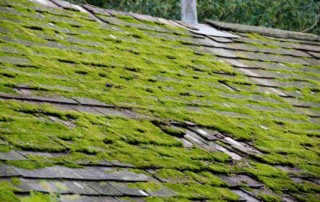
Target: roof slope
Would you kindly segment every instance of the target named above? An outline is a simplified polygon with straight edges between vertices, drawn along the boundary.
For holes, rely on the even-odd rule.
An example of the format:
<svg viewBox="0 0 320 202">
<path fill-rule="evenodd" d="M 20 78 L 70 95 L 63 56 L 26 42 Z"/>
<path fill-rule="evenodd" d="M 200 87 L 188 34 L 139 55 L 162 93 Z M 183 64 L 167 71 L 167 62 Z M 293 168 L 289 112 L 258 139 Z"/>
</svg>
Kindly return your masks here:
<svg viewBox="0 0 320 202">
<path fill-rule="evenodd" d="M 258 35 L 253 27 L 210 22 L 216 29 L 207 25 L 195 27 L 178 22 L 141 15 L 106 10 L 87 5 L 82 7 L 55 0 L 50 1 L 38 0 L 47 6 L 24 0 L 0 0 L 0 158 L 0 201 L 44 201 L 48 200 L 69 201 L 259 201 L 318 201 L 320 189 L 320 118 L 320 44 L 318 36 L 298 33 L 293 34 L 276 30 L 262 30 Z"/>
</svg>

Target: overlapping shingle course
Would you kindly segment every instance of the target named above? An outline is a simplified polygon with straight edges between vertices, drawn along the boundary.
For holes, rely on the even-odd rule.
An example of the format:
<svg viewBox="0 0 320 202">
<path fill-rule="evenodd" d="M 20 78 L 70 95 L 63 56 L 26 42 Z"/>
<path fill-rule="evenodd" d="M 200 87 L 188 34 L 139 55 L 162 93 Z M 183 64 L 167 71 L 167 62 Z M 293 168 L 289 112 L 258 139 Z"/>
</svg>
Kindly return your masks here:
<svg viewBox="0 0 320 202">
<path fill-rule="evenodd" d="M 0 65 L 0 152 L 0 198 L 9 201 L 27 200 L 90 201 L 225 201 L 316 201 L 319 196 L 319 122 L 319 36 L 214 22 L 209 22 L 219 29 L 202 26 L 199 30 L 183 23 L 136 14 L 107 10 L 88 5 L 82 7 L 59 1 L 44 1 L 49 7 L 27 1 L 14 1 L 0 0 Z"/>
</svg>

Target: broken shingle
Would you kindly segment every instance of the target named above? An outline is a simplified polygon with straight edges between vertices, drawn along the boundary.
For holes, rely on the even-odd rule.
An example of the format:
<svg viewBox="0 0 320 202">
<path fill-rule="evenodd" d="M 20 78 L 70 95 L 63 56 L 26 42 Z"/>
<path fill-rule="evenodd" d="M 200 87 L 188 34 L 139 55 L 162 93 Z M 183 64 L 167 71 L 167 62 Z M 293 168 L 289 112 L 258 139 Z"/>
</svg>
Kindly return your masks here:
<svg viewBox="0 0 320 202">
<path fill-rule="evenodd" d="M 127 196 L 136 196 L 145 197 L 149 195 L 144 191 L 140 189 L 136 188 L 131 188 L 126 184 L 124 183 L 110 182 L 110 184 L 122 193 Z"/>
<path fill-rule="evenodd" d="M 212 148 L 212 151 L 219 151 L 223 152 L 229 156 L 235 161 L 238 161 L 242 159 L 242 156 L 238 155 L 238 154 L 231 151 L 230 151 L 224 147 L 220 145 L 213 142 L 210 142 L 209 145 L 210 148 Z"/>
<path fill-rule="evenodd" d="M 229 144 L 234 148 L 238 150 L 247 154 L 261 154 L 261 152 L 250 146 L 244 143 L 239 142 L 229 137 L 226 137 L 222 140 L 226 143 Z"/>
<path fill-rule="evenodd" d="M 246 201 L 250 202 L 248 201 L 253 202 L 257 202 L 261 201 L 256 198 L 250 195 L 242 190 L 233 190 L 233 192 L 234 192 L 238 195 L 240 196 L 240 201 Z"/>
<path fill-rule="evenodd" d="M 256 188 L 260 188 L 264 186 L 263 184 L 257 181 L 246 175 L 237 175 L 235 176 L 219 176 L 223 181 L 227 182 L 230 187 L 249 186 L 247 187 Z"/>
<path fill-rule="evenodd" d="M 102 195 L 107 196 L 122 196 L 123 194 L 112 186 L 107 182 L 87 182 L 86 184 L 88 185 L 96 191 Z"/>
<path fill-rule="evenodd" d="M 189 129 L 190 129 L 198 134 L 205 139 L 209 141 L 214 141 L 218 139 L 222 135 L 219 132 L 215 131 L 210 131 L 205 129 L 194 127 L 189 127 Z"/>
</svg>

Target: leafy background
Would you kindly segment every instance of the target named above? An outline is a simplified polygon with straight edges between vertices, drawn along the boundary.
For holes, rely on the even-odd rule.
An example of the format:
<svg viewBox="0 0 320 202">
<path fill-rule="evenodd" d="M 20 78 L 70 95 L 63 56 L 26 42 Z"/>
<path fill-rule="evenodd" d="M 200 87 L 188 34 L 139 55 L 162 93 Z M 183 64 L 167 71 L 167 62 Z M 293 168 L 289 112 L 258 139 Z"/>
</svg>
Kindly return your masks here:
<svg viewBox="0 0 320 202">
<path fill-rule="evenodd" d="M 202 22 L 206 19 L 216 20 L 236 23 L 277 28 L 287 30 L 308 32 L 320 35 L 320 0 L 197 0 L 199 21 Z M 123 11 L 141 13 L 171 19 L 180 19 L 180 0 L 94 0 L 67 0 L 75 3 L 87 3 L 101 7 Z"/>
</svg>

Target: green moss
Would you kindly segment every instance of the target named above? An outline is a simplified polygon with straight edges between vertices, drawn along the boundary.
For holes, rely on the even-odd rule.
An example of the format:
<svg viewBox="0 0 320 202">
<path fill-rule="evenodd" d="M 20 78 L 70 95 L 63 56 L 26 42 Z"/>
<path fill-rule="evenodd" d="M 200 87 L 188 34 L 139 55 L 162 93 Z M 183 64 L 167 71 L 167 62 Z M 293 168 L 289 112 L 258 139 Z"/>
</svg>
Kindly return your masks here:
<svg viewBox="0 0 320 202">
<path fill-rule="evenodd" d="M 212 163 L 214 164 L 210 164 L 208 168 L 209 171 L 213 173 L 220 174 L 230 174 L 230 173 L 233 169 L 233 167 L 226 165 L 228 164 L 220 163 Z"/>
<path fill-rule="evenodd" d="M 159 169 L 161 170 L 157 170 L 155 174 L 156 174 L 156 176 L 166 181 L 172 182 L 187 183 L 193 182 L 192 178 L 191 177 L 184 174 L 184 173 L 177 170 L 171 169 Z"/>
<path fill-rule="evenodd" d="M 317 202 L 319 200 L 317 194 L 306 194 L 304 195 L 294 194 L 295 198 L 299 200 L 299 201 L 306 202 Z"/>
<path fill-rule="evenodd" d="M 168 134 L 173 136 L 183 138 L 186 133 L 186 131 L 182 129 L 174 127 L 168 126 L 161 126 L 162 131 Z"/>
<path fill-rule="evenodd" d="M 191 172 L 186 172 L 186 174 L 198 182 L 200 182 L 202 184 L 208 184 L 212 186 L 227 186 L 227 184 L 222 180 L 211 173 L 209 172 L 204 171 L 204 172 L 197 173 Z"/>
<path fill-rule="evenodd" d="M 298 166 L 301 167 L 301 168 L 309 173 L 314 176 L 319 177 L 320 175 L 320 170 L 319 166 L 315 165 L 308 165 L 305 164 Z"/>
<path fill-rule="evenodd" d="M 12 185 L 18 186 L 21 185 L 21 182 L 19 178 L 14 178 L 16 177 L 12 178 L 11 177 L 11 181 Z"/>
<path fill-rule="evenodd" d="M 9 152 L 11 150 L 11 146 L 9 145 L 1 145 L 0 150 L 0 152 Z"/>
<path fill-rule="evenodd" d="M 128 15 L 116 15 L 115 17 L 124 21 L 131 23 L 141 23 L 137 20 L 136 20 L 132 17 Z"/>
<path fill-rule="evenodd" d="M 28 136 L 24 135 L 9 135 L 11 136 L 6 136 L 5 139 L 13 145 L 17 147 L 25 150 L 40 151 L 49 151 L 62 152 L 67 150 L 63 147 L 59 144 L 58 144 L 50 138 L 46 136 L 42 135 L 42 136 L 37 135 L 37 136 L 32 135 Z"/>
<path fill-rule="evenodd" d="M 277 193 L 282 193 L 280 192 L 288 190 L 292 192 L 297 192 L 298 190 L 298 188 L 290 178 L 277 178 L 271 177 L 273 178 L 267 177 L 263 177 L 261 176 L 257 178 L 260 180 Z"/>
<path fill-rule="evenodd" d="M 58 201 L 58 197 L 54 195 L 42 194 L 44 193 L 36 192 L 31 192 L 31 195 L 29 196 L 21 197 L 19 198 L 21 202 L 56 202 Z"/>
<path fill-rule="evenodd" d="M 256 176 L 260 176 L 275 177 L 286 177 L 287 175 L 285 172 L 270 165 L 259 163 L 249 163 L 251 164 L 246 163 L 242 164 L 240 161 L 237 166 L 237 170 L 240 171 L 245 171 L 252 174 Z"/>
<path fill-rule="evenodd" d="M 251 39 L 265 41 L 265 42 L 276 41 L 271 39 L 270 39 L 263 36 L 259 34 L 255 33 L 247 33 L 246 35 Z"/>
<path fill-rule="evenodd" d="M 36 162 L 25 160 L 21 160 L 23 161 L 6 161 L 6 164 L 21 168 L 26 169 L 32 170 L 46 167 L 53 166 L 53 164 L 52 163 L 44 162 Z"/>
<path fill-rule="evenodd" d="M 170 188 L 176 192 L 179 196 L 191 199 L 204 199 L 223 200 L 236 201 L 240 198 L 238 196 L 229 190 L 224 188 L 218 188 L 206 185 L 192 184 L 187 185 L 175 184 L 168 184 L 167 182 L 166 186 Z M 216 193 L 214 194 L 211 193 Z"/>
<path fill-rule="evenodd" d="M 0 71 L 0 92 L 16 94 L 17 86 L 28 85 L 33 95 L 52 97 L 62 96 L 66 98 L 81 97 L 91 98 L 121 108 L 129 108 L 133 111 L 150 117 L 144 120 L 137 120 L 79 112 L 62 111 L 55 109 L 50 105 L 37 105 L 9 100 L 0 100 L 0 138 L 10 144 L 0 148 L 3 153 L 10 149 L 30 151 L 53 152 L 61 152 L 66 155 L 50 157 L 29 155 L 27 161 L 6 161 L 10 165 L 31 169 L 42 168 L 47 166 L 60 165 L 77 168 L 80 162 L 97 163 L 106 160 L 115 160 L 135 165 L 137 170 L 157 169 L 164 178 L 171 179 L 186 180 L 182 183 L 169 185 L 179 192 L 178 198 L 162 199 L 166 201 L 180 201 L 189 199 L 236 200 L 234 196 L 224 189 L 219 189 L 214 186 L 227 186 L 214 174 L 225 174 L 244 173 L 261 181 L 276 191 L 289 190 L 290 194 L 294 192 L 312 193 L 319 189 L 312 184 L 304 184 L 294 189 L 286 173 L 273 167 L 278 164 L 301 168 L 302 172 L 315 177 L 319 177 L 317 138 L 318 124 L 312 122 L 308 116 L 294 113 L 296 109 L 289 103 L 277 95 L 267 95 L 257 86 L 231 66 L 208 54 L 206 49 L 200 46 L 189 46 L 195 40 L 184 30 L 159 23 L 140 21 L 128 16 L 115 16 L 118 20 L 139 25 L 139 29 L 130 26 L 112 25 L 105 26 L 89 19 L 88 15 L 77 12 L 47 8 L 37 5 L 43 17 L 35 22 L 33 15 L 37 13 L 34 4 L 25 0 L 17 1 L 1 0 L 18 12 L 1 14 L 1 28 L 6 32 L 0 34 L 0 60 L 2 67 Z M 160 120 L 160 123 L 192 121 L 200 127 L 216 130 L 239 141 L 244 141 L 263 152 L 259 158 L 249 158 L 234 164 L 230 163 L 230 157 L 222 152 L 209 152 L 199 148 L 186 149 L 175 137 L 184 137 L 185 131 L 167 126 L 159 127 L 152 124 L 154 119 Z M 284 82 L 303 82 L 307 85 L 298 89 L 294 87 L 280 87 L 282 91 L 291 92 L 300 91 L 302 101 L 319 103 L 319 90 L 317 66 L 310 66 L 291 63 L 281 68 L 274 62 L 270 62 L 267 69 L 275 73 L 279 72 L 286 77 L 277 80 Z M 273 45 L 265 45 L 276 40 L 250 33 L 248 37 L 260 43 L 250 45 L 266 48 L 278 48 Z M 72 127 L 65 125 L 62 121 L 73 123 Z M 235 92 L 226 87 L 227 85 L 239 90 Z M 263 64 L 258 61 L 249 61 L 256 65 Z M 20 57 L 25 64 L 17 64 Z M 51 121 L 52 116 L 61 121 Z M 151 200 L 163 200 L 156 197 Z"/>
<path fill-rule="evenodd" d="M 302 64 L 290 63 L 285 63 L 285 65 L 293 68 L 303 68 L 304 66 Z"/>
<path fill-rule="evenodd" d="M 5 181 L 1 181 L 0 184 L 0 200 L 3 201 L 17 202 L 20 201 L 18 197 L 14 194 L 14 191 L 17 191 L 17 189 L 13 187 L 10 183 Z"/>
<path fill-rule="evenodd" d="M 279 49 L 281 48 L 275 45 L 269 44 L 252 43 L 247 43 L 250 45 L 260 48 L 266 48 L 275 49 Z"/>
<path fill-rule="evenodd" d="M 154 182 L 141 182 L 137 183 L 131 183 L 127 185 L 131 188 L 137 188 L 147 191 L 151 192 L 158 191 L 162 188 L 162 185 L 160 183 Z"/>
</svg>

